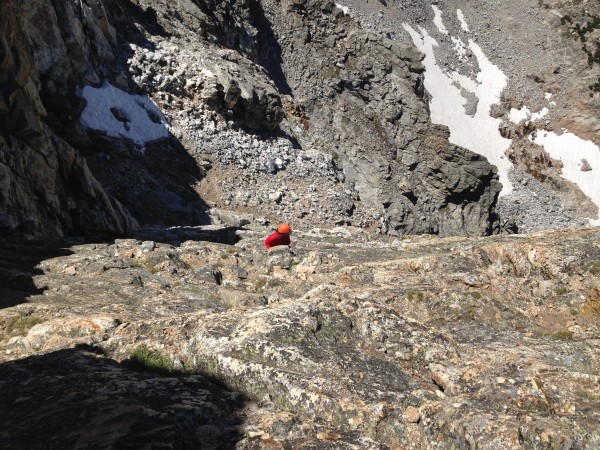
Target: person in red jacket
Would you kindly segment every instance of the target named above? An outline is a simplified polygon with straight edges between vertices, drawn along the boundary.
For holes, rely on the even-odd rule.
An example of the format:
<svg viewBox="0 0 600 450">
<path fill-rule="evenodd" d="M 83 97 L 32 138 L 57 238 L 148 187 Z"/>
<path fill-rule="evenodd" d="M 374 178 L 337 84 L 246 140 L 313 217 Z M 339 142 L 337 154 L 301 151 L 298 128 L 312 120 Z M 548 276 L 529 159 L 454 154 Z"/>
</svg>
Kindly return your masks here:
<svg viewBox="0 0 600 450">
<path fill-rule="evenodd" d="M 291 229 L 290 225 L 286 223 L 279 225 L 276 231 L 274 232 L 265 239 L 264 243 L 267 249 L 277 246 L 284 245 L 290 245 L 291 241 L 290 239 Z"/>
</svg>

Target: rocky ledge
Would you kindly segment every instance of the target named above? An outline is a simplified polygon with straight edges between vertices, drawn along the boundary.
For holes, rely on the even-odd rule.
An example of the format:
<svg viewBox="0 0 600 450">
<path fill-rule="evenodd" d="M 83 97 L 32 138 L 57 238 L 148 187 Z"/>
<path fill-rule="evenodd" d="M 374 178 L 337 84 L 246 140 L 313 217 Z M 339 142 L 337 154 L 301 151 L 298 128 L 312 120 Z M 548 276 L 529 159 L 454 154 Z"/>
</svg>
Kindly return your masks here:
<svg viewBox="0 0 600 450">
<path fill-rule="evenodd" d="M 377 236 L 349 227 L 295 233 L 292 249 L 279 248 L 268 255 L 261 243 L 268 230 L 249 224 L 247 229 L 183 228 L 142 230 L 142 238 L 106 242 L 62 241 L 55 245 L 5 244 L 0 252 L 0 287 L 3 304 L 0 313 L 0 410 L 4 425 L 0 431 L 1 448 L 236 448 L 339 448 L 600 448 L 600 328 L 600 231 L 596 229 L 470 239 L 422 236 L 405 239 Z"/>
</svg>

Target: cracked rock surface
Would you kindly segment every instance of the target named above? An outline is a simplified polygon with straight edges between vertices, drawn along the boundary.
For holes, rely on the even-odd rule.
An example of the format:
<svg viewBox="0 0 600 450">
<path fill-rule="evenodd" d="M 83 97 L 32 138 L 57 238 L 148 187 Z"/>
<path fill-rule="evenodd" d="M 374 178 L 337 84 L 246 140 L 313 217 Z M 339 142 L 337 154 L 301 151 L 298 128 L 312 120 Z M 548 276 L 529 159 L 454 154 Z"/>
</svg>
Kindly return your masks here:
<svg viewBox="0 0 600 450">
<path fill-rule="evenodd" d="M 133 449 L 138 442 L 182 448 L 191 445 L 213 448 L 449 448 L 522 448 L 562 446 L 593 449 L 599 445 L 600 395 L 599 386 L 600 238 L 596 229 L 474 239 L 418 237 L 395 239 L 347 227 L 293 233 L 291 251 L 283 246 L 268 254 L 261 243 L 268 230 L 253 223 L 235 233 L 199 229 L 146 229 L 144 239 L 124 239 L 107 242 L 63 241 L 54 246 L 3 244 L 0 262 L 3 308 L 0 312 L 2 414 L 11 426 L 2 429 L 2 445 L 8 448 L 38 448 L 46 442 L 70 446 L 115 445 Z M 90 433 L 90 427 L 106 433 Z"/>
</svg>

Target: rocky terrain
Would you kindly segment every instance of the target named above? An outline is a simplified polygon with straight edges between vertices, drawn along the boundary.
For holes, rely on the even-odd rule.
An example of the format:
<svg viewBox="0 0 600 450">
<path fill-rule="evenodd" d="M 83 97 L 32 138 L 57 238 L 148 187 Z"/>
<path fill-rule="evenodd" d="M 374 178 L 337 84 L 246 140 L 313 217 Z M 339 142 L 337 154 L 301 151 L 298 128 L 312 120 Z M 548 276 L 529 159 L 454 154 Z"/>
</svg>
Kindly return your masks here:
<svg viewBox="0 0 600 450">
<path fill-rule="evenodd" d="M 357 228 L 343 227 L 294 233 L 292 251 L 280 246 L 268 254 L 261 243 L 268 229 L 254 226 L 240 230 L 205 228 L 144 229 L 142 239 L 123 239 L 107 242 L 63 241 L 54 246 L 4 244 L 0 256 L 3 308 L 0 312 L 2 448 L 133 448 L 161 446 L 167 448 L 596 448 L 600 445 L 599 314 L 600 237 L 597 230 L 559 231 L 535 235 L 480 238 L 448 237 L 378 238 Z"/>
<path fill-rule="evenodd" d="M 200 225 L 209 223 L 208 207 L 226 207 L 279 221 L 294 221 L 301 227 L 343 224 L 371 228 L 392 234 L 482 235 L 499 232 L 505 223 L 514 222 L 521 231 L 582 226 L 597 215 L 597 206 L 561 173 L 561 164 L 529 140 L 534 129 L 555 130 L 566 128 L 598 144 L 598 73 L 595 1 L 587 2 L 477 2 L 342 2 L 317 1 L 212 3 L 186 0 L 174 7 L 168 2 L 91 0 L 78 4 L 38 0 L 26 6 L 18 2 L 3 2 L 2 69 L 2 203 L 1 228 L 15 236 L 54 237 L 72 233 L 125 233 L 141 224 Z M 470 19 L 470 35 L 510 79 L 500 101 L 490 113 L 504 120 L 499 132 L 513 140 L 506 156 L 515 163 L 510 176 L 515 195 L 497 198 L 500 188 L 494 169 L 482 157 L 448 142 L 448 129 L 431 123 L 421 55 L 402 26 L 410 24 L 435 33 L 434 6 L 442 13 L 449 32 L 458 33 L 465 25 L 456 18 L 458 8 Z M 123 103 L 134 95 L 155 101 L 160 113 L 147 113 L 153 124 L 164 124 L 162 138 L 146 140 L 147 125 L 135 121 Z M 457 60 L 451 39 L 438 32 L 437 58 L 448 69 L 469 77 L 479 70 L 472 54 Z M 536 112 L 547 104 L 550 93 L 554 105 L 543 121 L 514 124 L 507 119 L 512 108 L 527 106 Z M 114 105 L 94 104 L 84 90 L 108 88 L 121 96 Z M 100 121 L 101 109 L 107 109 L 112 130 Z M 535 43 L 527 35 L 531 20 Z"/>
<path fill-rule="evenodd" d="M 493 107 L 492 115 L 503 119 L 500 132 L 513 140 L 507 154 L 515 165 L 509 176 L 514 187 L 513 195 L 499 197 L 497 212 L 502 218 L 514 217 L 523 232 L 583 225 L 582 216 L 594 217 L 597 209 L 578 189 L 561 177 L 562 162 L 552 159 L 541 147 L 530 142 L 529 137 L 536 130 L 569 130 L 598 144 L 600 140 L 599 97 L 597 87 L 600 70 L 598 29 L 600 5 L 598 1 L 569 2 L 561 1 L 499 2 L 483 0 L 468 2 L 448 0 L 433 2 L 366 2 L 349 0 L 344 2 L 364 26 L 387 33 L 393 40 L 406 41 L 407 37 L 398 23 L 416 24 L 429 31 L 438 41 L 436 56 L 445 70 L 457 72 L 470 77 L 479 70 L 477 61 L 468 50 L 464 58 L 457 58 L 454 36 L 473 39 L 507 77 L 508 81 L 499 104 Z M 510 109 L 526 106 L 535 112 L 550 108 L 540 121 L 526 120 L 514 125 L 508 118 Z M 441 35 L 434 24 L 433 5 L 439 8 L 450 36 Z M 469 32 L 465 31 L 455 12 L 459 9 L 467 19 Z"/>
<path fill-rule="evenodd" d="M 164 0 L 0 0 L 0 448 L 201 448 L 205 449 L 600 448 L 600 230 L 586 227 L 598 216 L 597 191 L 567 180 L 568 163 L 554 157 L 536 139 L 555 131 L 600 145 L 600 25 L 598 1 L 532 1 L 250 0 L 246 1 Z M 416 36 L 436 36 L 435 61 L 458 81 L 475 84 L 488 61 L 506 75 L 507 85 L 485 116 L 499 120 L 492 133 L 511 143 L 500 157 L 512 165 L 507 177 L 482 154 L 453 143 L 451 128 L 433 121 L 433 94 L 426 89 L 428 56 L 418 50 Z M 266 251 L 262 243 L 273 224 L 291 222 L 293 246 Z M 474 118 L 483 99 L 463 87 L 460 112 Z M 595 158 L 579 162 L 578 173 L 597 174 Z M 456 36 L 478 44 L 458 58 Z M 513 117 L 528 108 L 523 120 Z"/>
</svg>

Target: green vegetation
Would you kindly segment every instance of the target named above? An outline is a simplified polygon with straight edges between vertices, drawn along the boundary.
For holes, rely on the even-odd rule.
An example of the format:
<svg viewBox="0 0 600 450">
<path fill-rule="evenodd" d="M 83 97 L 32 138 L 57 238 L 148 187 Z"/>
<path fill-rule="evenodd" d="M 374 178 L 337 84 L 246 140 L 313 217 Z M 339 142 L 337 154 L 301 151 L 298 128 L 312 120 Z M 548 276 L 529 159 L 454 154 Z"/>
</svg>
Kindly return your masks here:
<svg viewBox="0 0 600 450">
<path fill-rule="evenodd" d="M 568 292 L 568 288 L 565 286 L 561 286 L 556 289 L 556 294 L 558 295 L 562 295 L 567 293 Z"/>
<path fill-rule="evenodd" d="M 12 317 L 7 320 L 5 327 L 5 334 L 11 336 L 26 335 L 29 330 L 35 325 L 43 322 L 43 320 L 34 316 L 28 316 L 24 317 Z"/>
<path fill-rule="evenodd" d="M 588 42 L 588 35 L 592 33 L 596 30 L 600 29 L 600 16 L 594 16 L 588 15 L 584 20 L 583 25 L 574 21 L 570 16 L 566 15 L 561 18 L 561 25 L 567 25 L 571 33 L 576 35 L 574 37 L 582 42 L 582 49 L 588 57 L 588 64 L 591 66 L 596 63 L 596 64 L 600 63 L 600 43 L 596 42 Z"/>
<path fill-rule="evenodd" d="M 594 393 L 584 388 L 578 388 L 576 392 L 577 395 L 584 398 L 591 400 L 595 400 L 596 399 L 596 395 L 594 395 Z"/>
<path fill-rule="evenodd" d="M 256 291 L 263 290 L 267 282 L 267 279 L 265 278 L 260 278 L 256 281 L 255 285 Z"/>
<path fill-rule="evenodd" d="M 134 350 L 127 361 L 127 364 L 137 370 L 157 373 L 163 375 L 170 374 L 173 370 L 173 364 L 170 357 L 164 355 L 157 351 L 149 349 L 141 345 Z"/>
<path fill-rule="evenodd" d="M 406 295 L 408 300 L 418 299 L 420 301 L 424 300 L 425 296 L 426 295 L 422 292 L 418 291 L 414 291 L 410 290 L 412 291 L 408 291 Z"/>
<path fill-rule="evenodd" d="M 480 292 L 476 291 L 472 292 L 467 293 L 472 296 L 474 299 L 479 300 L 482 298 L 482 294 Z"/>
<path fill-rule="evenodd" d="M 154 265 L 149 259 L 145 259 L 143 263 L 143 266 L 147 269 L 149 273 L 154 274 L 158 272 L 158 270 Z"/>
<path fill-rule="evenodd" d="M 483 267 L 483 268 L 487 268 L 492 265 L 492 262 L 489 257 L 487 253 L 482 249 L 480 249 L 481 263 Z"/>
<path fill-rule="evenodd" d="M 210 292 L 208 295 L 208 299 L 211 301 L 220 302 L 222 301 L 222 299 L 219 294 Z"/>
<path fill-rule="evenodd" d="M 591 262 L 586 268 L 587 271 L 591 274 L 596 276 L 600 275 L 600 261 L 593 261 L 595 262 Z"/>
<path fill-rule="evenodd" d="M 552 334 L 552 338 L 558 340 L 571 340 L 573 339 L 573 335 L 574 333 L 570 331 L 559 331 Z"/>
</svg>

